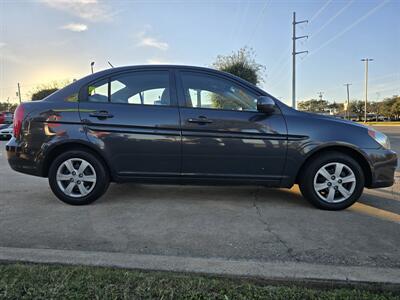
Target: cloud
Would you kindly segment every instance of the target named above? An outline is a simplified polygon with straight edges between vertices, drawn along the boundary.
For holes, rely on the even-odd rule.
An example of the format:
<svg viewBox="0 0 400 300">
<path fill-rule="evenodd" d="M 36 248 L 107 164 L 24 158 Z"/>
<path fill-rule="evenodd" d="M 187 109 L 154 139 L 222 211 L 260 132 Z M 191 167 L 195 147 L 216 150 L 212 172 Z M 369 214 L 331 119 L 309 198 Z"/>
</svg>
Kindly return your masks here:
<svg viewBox="0 0 400 300">
<path fill-rule="evenodd" d="M 159 41 L 157 39 L 150 37 L 144 37 L 139 41 L 138 46 L 149 47 L 151 47 L 156 48 L 162 50 L 167 50 L 169 47 L 168 43 Z"/>
<path fill-rule="evenodd" d="M 169 47 L 168 43 L 160 41 L 153 37 L 147 35 L 146 30 L 145 31 L 139 32 L 137 35 L 137 37 L 138 41 L 136 45 L 139 47 L 150 47 L 165 51 L 165 49 L 166 51 Z"/>
<path fill-rule="evenodd" d="M 89 27 L 85 24 L 75 23 L 69 23 L 71 24 L 67 24 L 61 27 L 61 29 L 69 30 L 75 32 L 82 32 L 87 30 L 88 28 Z"/>
<path fill-rule="evenodd" d="M 100 2 L 97 0 L 41 0 L 41 2 L 50 7 L 62 11 L 64 11 L 72 15 L 88 21 L 95 22 L 104 22 L 112 20 L 116 13 L 112 11 L 110 6 Z"/>
<path fill-rule="evenodd" d="M 170 64 L 170 62 L 162 59 L 152 58 L 150 59 L 148 59 L 147 62 L 149 64 L 157 64 L 155 65 L 164 64 Z"/>
</svg>

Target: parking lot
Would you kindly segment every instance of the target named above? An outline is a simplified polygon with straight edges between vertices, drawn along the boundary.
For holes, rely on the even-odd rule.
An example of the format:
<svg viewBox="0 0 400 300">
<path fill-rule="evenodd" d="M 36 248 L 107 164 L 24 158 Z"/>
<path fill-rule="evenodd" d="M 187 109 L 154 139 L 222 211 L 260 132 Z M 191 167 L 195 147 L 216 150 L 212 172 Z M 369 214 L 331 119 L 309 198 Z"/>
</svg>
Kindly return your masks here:
<svg viewBox="0 0 400 300">
<path fill-rule="evenodd" d="M 232 259 L 269 262 L 282 261 L 331 265 L 343 265 L 400 268 L 400 181 L 390 188 L 365 191 L 360 201 L 345 211 L 333 212 L 317 210 L 302 198 L 296 186 L 289 190 L 258 187 L 216 187 L 113 184 L 105 196 L 92 205 L 81 207 L 68 206 L 57 200 L 48 187 L 47 179 L 20 174 L 11 170 L 6 160 L 4 140 L 0 145 L 0 247 L 96 251 L 188 257 Z M 378 127 L 390 136 L 393 148 L 400 154 L 400 127 Z"/>
</svg>

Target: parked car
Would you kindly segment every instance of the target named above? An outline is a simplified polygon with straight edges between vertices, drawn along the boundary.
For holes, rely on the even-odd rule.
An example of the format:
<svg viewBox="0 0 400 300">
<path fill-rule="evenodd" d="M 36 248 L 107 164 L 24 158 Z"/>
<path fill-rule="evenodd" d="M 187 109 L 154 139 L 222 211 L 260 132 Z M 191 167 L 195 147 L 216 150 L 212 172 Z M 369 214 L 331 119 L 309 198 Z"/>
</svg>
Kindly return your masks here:
<svg viewBox="0 0 400 300">
<path fill-rule="evenodd" d="M 13 122 L 13 114 L 12 112 L 4 111 L 2 112 L 0 112 L 0 124 L 9 124 Z"/>
<path fill-rule="evenodd" d="M 13 131 L 13 125 L 11 124 L 7 124 L 3 126 L 0 125 L 0 139 L 10 139 L 12 137 Z"/>
<path fill-rule="evenodd" d="M 6 128 L 10 126 L 10 124 L 0 124 L 0 130 Z"/>
<path fill-rule="evenodd" d="M 330 210 L 344 209 L 357 201 L 365 187 L 372 188 L 393 186 L 397 155 L 390 148 L 389 140 L 385 135 L 371 128 L 340 119 L 297 111 L 289 107 L 259 88 L 233 75 L 206 68 L 164 65 L 160 66 L 140 66 L 115 68 L 95 73 L 75 82 L 40 101 L 24 103 L 17 108 L 14 119 L 14 136 L 6 146 L 9 163 L 14 170 L 33 175 L 48 177 L 50 187 L 58 198 L 69 204 L 79 205 L 91 203 L 105 193 L 110 183 L 131 181 L 149 183 L 223 185 L 259 185 L 289 188 L 298 182 L 302 194 L 317 207 Z"/>
</svg>

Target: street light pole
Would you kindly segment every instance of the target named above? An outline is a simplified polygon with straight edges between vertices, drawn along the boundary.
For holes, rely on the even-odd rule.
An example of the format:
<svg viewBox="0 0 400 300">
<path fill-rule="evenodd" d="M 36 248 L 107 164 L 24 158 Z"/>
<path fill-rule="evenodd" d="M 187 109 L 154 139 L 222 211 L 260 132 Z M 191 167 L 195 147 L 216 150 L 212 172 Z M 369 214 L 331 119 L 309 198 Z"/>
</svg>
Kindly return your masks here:
<svg viewBox="0 0 400 300">
<path fill-rule="evenodd" d="M 94 71 L 94 66 L 95 62 L 91 62 L 90 66 L 91 64 L 91 72 L 93 75 Z"/>
<path fill-rule="evenodd" d="M 373 59 L 369 58 L 365 58 L 360 60 L 365 62 L 365 102 L 364 117 L 364 121 L 366 124 L 367 120 L 367 110 L 368 92 L 368 63 L 369 61 L 373 61 Z"/>
<path fill-rule="evenodd" d="M 346 112 L 348 121 L 350 119 L 349 112 L 350 103 L 349 90 L 349 86 L 352 84 L 348 83 L 345 83 L 347 84 L 343 84 L 346 86 L 347 90 L 347 107 Z"/>
<path fill-rule="evenodd" d="M 21 93 L 20 88 L 20 84 L 18 81 L 17 85 L 18 91 L 19 102 L 21 105 Z"/>
</svg>

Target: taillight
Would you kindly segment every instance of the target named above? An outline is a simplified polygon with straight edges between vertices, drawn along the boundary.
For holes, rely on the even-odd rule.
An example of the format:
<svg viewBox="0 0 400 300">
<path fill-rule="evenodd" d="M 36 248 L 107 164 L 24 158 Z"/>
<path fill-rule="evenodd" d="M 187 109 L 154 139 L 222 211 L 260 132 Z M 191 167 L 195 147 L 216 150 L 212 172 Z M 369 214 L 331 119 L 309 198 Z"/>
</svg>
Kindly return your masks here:
<svg viewBox="0 0 400 300">
<path fill-rule="evenodd" d="M 21 134 L 22 128 L 22 123 L 24 116 L 24 109 L 22 104 L 20 104 L 16 109 L 14 113 L 13 128 L 13 133 L 16 138 L 19 138 Z"/>
</svg>

